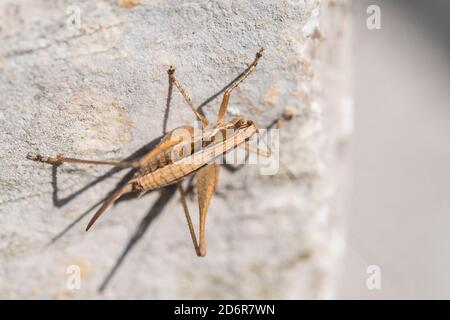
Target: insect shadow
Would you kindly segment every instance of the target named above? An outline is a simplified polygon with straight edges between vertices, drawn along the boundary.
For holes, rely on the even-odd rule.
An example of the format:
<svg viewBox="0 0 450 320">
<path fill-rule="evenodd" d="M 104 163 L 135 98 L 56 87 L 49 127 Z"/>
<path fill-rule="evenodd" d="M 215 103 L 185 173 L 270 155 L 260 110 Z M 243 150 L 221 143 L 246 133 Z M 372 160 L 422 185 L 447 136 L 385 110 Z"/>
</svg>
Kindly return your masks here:
<svg viewBox="0 0 450 320">
<path fill-rule="evenodd" d="M 159 197 L 141 221 L 133 234 L 128 241 L 125 247 L 101 284 L 98 290 L 100 293 L 104 291 L 130 252 L 143 236 L 153 221 L 163 210 L 176 193 L 176 186 L 172 185 L 161 189 Z M 122 168 L 112 168 L 104 174 L 73 193 L 63 198 L 59 198 L 58 181 L 58 169 L 59 165 L 53 165 L 52 170 L 52 185 L 53 189 L 52 198 L 54 205 L 59 208 L 64 206 L 89 189 L 124 169 Z M 46 248 L 54 244 L 91 212 L 117 190 L 127 183 L 137 170 L 133 168 L 124 176 L 111 192 L 99 201 L 92 205 L 65 228 L 51 239 Z M 168 92 L 166 100 L 166 107 L 163 120 L 163 135 L 153 140 L 149 143 L 145 145 L 124 160 L 134 160 L 139 158 L 144 155 L 156 146 L 167 131 L 167 125 L 170 112 L 173 88 L 172 84 L 169 80 Z M 220 95 L 234 82 L 244 74 L 241 73 L 220 90 L 200 104 L 197 110 L 204 116 L 204 107 L 214 100 Z M 229 164 L 223 163 L 224 168 L 230 172 L 234 172 L 241 169 L 243 164 L 236 167 Z M 193 194 L 193 175 L 188 181 L 187 194 Z M 131 194 L 123 197 L 116 202 L 127 201 L 137 197 Z"/>
<path fill-rule="evenodd" d="M 62 207 L 89 189 L 106 179 L 124 169 L 115 167 L 109 170 L 104 174 L 68 196 L 62 199 L 59 199 L 58 192 L 59 192 L 58 185 L 58 169 L 59 165 L 53 165 L 52 169 L 53 202 L 56 207 Z M 85 217 L 117 190 L 127 183 L 133 176 L 137 169 L 132 169 L 119 181 L 112 191 L 111 191 L 103 198 L 94 204 L 85 211 L 63 230 L 53 237 L 46 247 L 49 247 L 61 238 Z M 160 139 L 158 138 L 153 140 L 129 156 L 126 160 L 132 160 L 137 159 L 156 146 Z M 132 195 L 130 196 L 124 197 L 117 202 L 129 200 L 136 197 Z"/>
</svg>

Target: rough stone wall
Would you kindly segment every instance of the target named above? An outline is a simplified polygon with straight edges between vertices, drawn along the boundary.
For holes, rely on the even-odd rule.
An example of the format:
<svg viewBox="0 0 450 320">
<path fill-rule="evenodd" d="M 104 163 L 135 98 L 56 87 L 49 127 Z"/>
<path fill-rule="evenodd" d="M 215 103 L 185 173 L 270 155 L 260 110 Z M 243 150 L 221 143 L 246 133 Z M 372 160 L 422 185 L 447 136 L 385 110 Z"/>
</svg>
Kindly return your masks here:
<svg viewBox="0 0 450 320">
<path fill-rule="evenodd" d="M 0 298 L 333 298 L 343 246 L 342 202 L 345 161 L 342 147 L 351 132 L 351 100 L 349 84 L 349 52 L 348 1 L 255 1 L 249 0 L 205 1 L 65 1 L 20 0 L 1 2 L 0 10 Z M 92 212 L 88 210 L 108 194 L 127 172 L 99 166 L 63 165 L 57 168 L 25 160 L 28 151 L 96 159 L 123 159 L 142 149 L 147 149 L 169 129 L 192 122 L 194 118 L 176 90 L 169 92 L 166 70 L 173 63 L 178 78 L 185 86 L 194 102 L 211 119 L 215 119 L 221 98 L 215 98 L 251 61 L 259 47 L 266 50 L 256 70 L 231 96 L 229 116 L 240 114 L 253 120 L 262 128 L 266 127 L 286 109 L 294 112 L 294 119 L 280 123 L 280 157 L 284 165 L 275 176 L 261 176 L 257 166 L 246 166 L 234 172 L 222 170 L 217 195 L 213 198 L 207 224 L 207 256 L 201 259 L 195 256 L 178 197 L 173 188 L 117 203 L 88 233 L 83 230 Z M 78 267 L 81 272 L 81 289 L 72 290 L 69 281 Z M 193 197 L 189 205 L 196 221 L 197 206 Z"/>
</svg>

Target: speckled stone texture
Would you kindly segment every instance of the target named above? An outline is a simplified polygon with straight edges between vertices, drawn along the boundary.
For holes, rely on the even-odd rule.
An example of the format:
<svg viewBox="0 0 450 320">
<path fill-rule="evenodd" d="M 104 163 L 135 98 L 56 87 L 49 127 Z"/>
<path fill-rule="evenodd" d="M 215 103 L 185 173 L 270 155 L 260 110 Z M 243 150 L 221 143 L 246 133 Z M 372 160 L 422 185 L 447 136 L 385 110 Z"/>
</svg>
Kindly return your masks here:
<svg viewBox="0 0 450 320">
<path fill-rule="evenodd" d="M 333 298 L 345 246 L 344 235 L 346 180 L 346 143 L 352 131 L 352 107 L 349 64 L 350 57 L 349 8 L 347 1 L 200 0 L 181 3 L 175 0 L 143 1 L 70 1 L 19 0 L 1 2 L 0 10 L 0 298 Z M 63 165 L 58 168 L 25 160 L 28 151 L 94 159 L 123 159 L 160 138 L 163 132 L 183 124 L 191 124 L 194 118 L 175 89 L 170 95 L 166 70 L 173 63 L 178 78 L 186 87 L 194 102 L 211 119 L 215 119 L 221 98 L 212 99 L 243 71 L 259 48 L 265 48 L 264 56 L 254 73 L 232 94 L 228 116 L 239 114 L 253 120 L 264 129 L 286 109 L 293 111 L 294 119 L 280 123 L 280 158 L 284 164 L 277 175 L 263 176 L 253 164 L 233 172 L 222 169 L 217 194 L 213 199 L 207 221 L 207 257 L 196 258 L 185 222 L 178 195 L 173 189 L 150 193 L 142 198 L 122 201 L 108 211 L 88 233 L 83 230 L 93 212 L 88 210 L 111 191 L 126 173 L 99 166 Z M 81 272 L 81 287 L 73 290 L 72 273 L 71 265 Z M 193 196 L 188 204 L 197 221 L 197 205 Z"/>
</svg>

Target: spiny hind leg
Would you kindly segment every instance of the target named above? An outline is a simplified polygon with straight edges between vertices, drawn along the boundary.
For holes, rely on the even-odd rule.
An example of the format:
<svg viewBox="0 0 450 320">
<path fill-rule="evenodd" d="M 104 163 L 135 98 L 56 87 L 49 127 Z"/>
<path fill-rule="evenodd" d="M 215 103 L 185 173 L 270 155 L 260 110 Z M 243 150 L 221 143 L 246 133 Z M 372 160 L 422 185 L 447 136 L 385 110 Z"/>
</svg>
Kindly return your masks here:
<svg viewBox="0 0 450 320">
<path fill-rule="evenodd" d="M 180 83 L 176 79 L 174 73 L 175 73 L 175 69 L 171 65 L 168 71 L 169 79 L 169 80 L 180 92 L 182 95 L 185 101 L 195 115 L 198 121 L 202 122 L 202 127 L 207 127 L 208 123 L 207 119 L 198 112 L 195 107 L 191 99 L 188 95 L 186 91 Z"/>
<path fill-rule="evenodd" d="M 250 73 L 254 70 L 257 65 L 258 61 L 262 56 L 263 49 L 259 50 L 261 51 L 258 51 L 253 62 L 252 62 L 240 77 L 233 82 L 225 92 L 222 100 L 218 115 L 217 123 L 220 124 L 222 123 L 225 116 L 228 105 L 230 95 L 233 90 L 248 77 Z"/>
<path fill-rule="evenodd" d="M 106 165 L 110 165 L 115 167 L 128 168 L 139 168 L 139 161 L 106 161 L 92 160 L 73 158 L 65 157 L 62 155 L 58 155 L 55 157 L 46 156 L 38 154 L 31 152 L 27 153 L 27 159 L 34 161 L 55 165 L 59 165 L 63 163 L 78 163 L 87 164 Z"/>
</svg>

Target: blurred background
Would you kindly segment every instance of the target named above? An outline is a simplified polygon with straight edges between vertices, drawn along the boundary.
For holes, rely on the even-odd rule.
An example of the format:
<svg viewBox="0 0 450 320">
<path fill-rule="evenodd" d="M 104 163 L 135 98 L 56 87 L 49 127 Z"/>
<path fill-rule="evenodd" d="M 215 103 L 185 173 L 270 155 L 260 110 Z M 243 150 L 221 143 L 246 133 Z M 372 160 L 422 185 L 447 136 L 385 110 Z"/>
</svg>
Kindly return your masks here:
<svg viewBox="0 0 450 320">
<path fill-rule="evenodd" d="M 385 299 L 450 298 L 450 95 L 450 18 L 450 0 L 422 0 L 364 1 L 353 1 L 355 94 L 355 131 L 353 139 L 353 209 L 349 219 L 347 253 L 344 272 L 337 298 Z M 381 30 L 370 30 L 366 27 L 367 7 L 374 4 L 381 8 Z M 368 275 L 367 267 L 371 265 L 379 266 L 381 273 L 381 290 L 369 290 L 366 285 Z"/>
</svg>

